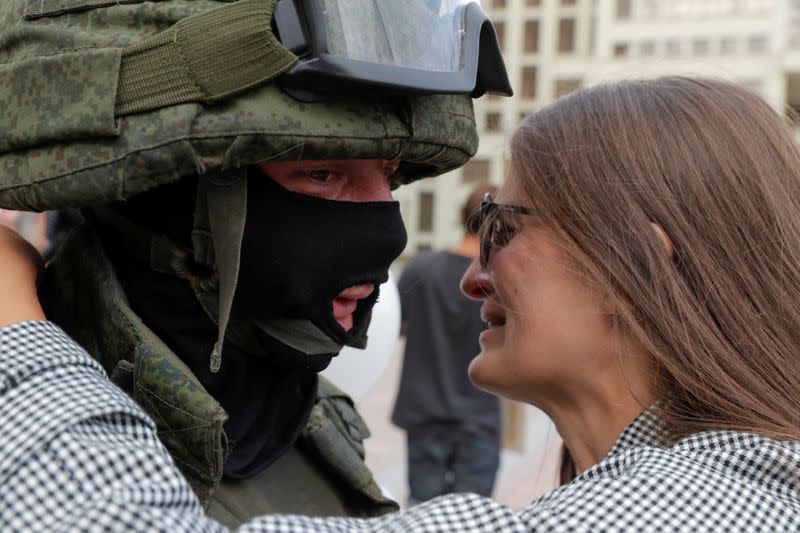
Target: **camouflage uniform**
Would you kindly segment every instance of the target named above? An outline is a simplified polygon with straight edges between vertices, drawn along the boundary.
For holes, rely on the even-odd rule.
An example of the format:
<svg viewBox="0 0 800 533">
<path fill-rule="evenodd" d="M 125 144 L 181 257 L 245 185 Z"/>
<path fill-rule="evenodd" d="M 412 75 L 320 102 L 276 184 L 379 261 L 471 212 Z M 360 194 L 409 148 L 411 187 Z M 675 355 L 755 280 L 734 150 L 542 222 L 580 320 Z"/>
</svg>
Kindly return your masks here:
<svg viewBox="0 0 800 533">
<path fill-rule="evenodd" d="M 400 159 L 395 185 L 448 171 L 465 163 L 478 147 L 471 99 L 466 96 L 432 96 L 303 104 L 294 100 L 269 81 L 292 66 L 297 59 L 272 38 L 268 20 L 275 0 L 214 1 L 6 0 L 0 4 L 0 208 L 35 210 L 97 206 L 121 200 L 185 176 L 213 176 L 267 160 Z M 397 508 L 383 496 L 363 461 L 362 441 L 369 433 L 348 397 L 321 379 L 317 402 L 296 446 L 260 475 L 241 482 L 220 481 L 228 446 L 222 426 L 227 415 L 184 364 L 132 311 L 95 231 L 85 226 L 71 236 L 48 269 L 41 296 L 47 313 L 101 362 L 116 383 L 140 403 L 157 423 L 160 437 L 212 516 L 232 526 L 249 517 L 270 512 L 321 514 L 378 515 Z"/>
</svg>

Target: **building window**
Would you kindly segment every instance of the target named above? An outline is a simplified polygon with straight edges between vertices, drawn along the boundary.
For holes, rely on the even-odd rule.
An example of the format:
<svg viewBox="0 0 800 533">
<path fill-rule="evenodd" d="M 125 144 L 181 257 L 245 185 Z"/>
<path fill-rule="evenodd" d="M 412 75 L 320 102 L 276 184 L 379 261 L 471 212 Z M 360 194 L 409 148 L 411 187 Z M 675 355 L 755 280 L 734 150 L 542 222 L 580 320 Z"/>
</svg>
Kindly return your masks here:
<svg viewBox="0 0 800 533">
<path fill-rule="evenodd" d="M 498 42 L 502 51 L 505 49 L 504 43 L 505 37 L 505 27 L 504 22 L 493 22 Z"/>
<path fill-rule="evenodd" d="M 693 55 L 698 56 L 703 56 L 708 55 L 710 47 L 709 41 L 706 39 L 695 39 L 692 43 L 692 51 Z"/>
<path fill-rule="evenodd" d="M 576 0 L 561 0 L 560 4 L 563 6 L 572 6 L 576 5 Z"/>
<path fill-rule="evenodd" d="M 559 98 L 569 93 L 579 89 L 582 83 L 580 79 L 559 79 L 555 81 L 554 90 L 554 97 Z"/>
<path fill-rule="evenodd" d="M 627 57 L 629 52 L 629 45 L 626 43 L 616 43 L 613 48 L 613 53 L 614 57 Z"/>
<path fill-rule="evenodd" d="M 540 0 L 526 0 L 526 6 L 529 7 L 539 7 L 541 2 Z"/>
<path fill-rule="evenodd" d="M 750 37 L 748 44 L 748 48 L 750 53 L 766 53 L 768 45 L 767 37 L 762 35 Z"/>
<path fill-rule="evenodd" d="M 492 0 L 492 7 L 498 9 L 504 9 L 506 6 L 506 0 Z"/>
<path fill-rule="evenodd" d="M 419 208 L 418 230 L 422 232 L 430 232 L 433 230 L 434 210 L 434 194 L 431 192 L 420 192 L 419 197 Z"/>
<path fill-rule="evenodd" d="M 462 169 L 462 182 L 468 184 L 472 184 L 484 182 L 488 180 L 490 171 L 488 160 L 478 159 L 473 159 L 466 164 Z"/>
<path fill-rule="evenodd" d="M 737 42 L 735 37 L 724 37 L 720 42 L 720 53 L 724 55 L 734 55 L 737 51 Z"/>
<path fill-rule="evenodd" d="M 674 40 L 668 40 L 666 43 L 666 53 L 668 56 L 675 57 L 681 55 L 681 45 L 680 41 Z"/>
<path fill-rule="evenodd" d="M 652 41 L 642 41 L 639 46 L 639 54 L 643 57 L 651 57 L 655 55 L 656 47 L 655 43 Z"/>
<path fill-rule="evenodd" d="M 419 253 L 432 250 L 432 246 L 429 244 L 418 244 L 417 247 L 417 252 Z"/>
<path fill-rule="evenodd" d="M 570 53 L 574 51 L 575 45 L 575 18 L 564 18 L 559 21 L 558 44 L 558 51 L 561 53 Z"/>
<path fill-rule="evenodd" d="M 524 33 L 524 53 L 538 53 L 539 29 L 539 20 L 530 20 L 525 22 Z"/>
<path fill-rule="evenodd" d="M 499 132 L 502 128 L 502 117 L 501 113 L 497 112 L 490 112 L 486 114 L 486 130 L 490 132 Z"/>
<path fill-rule="evenodd" d="M 521 111 L 518 116 L 519 118 L 519 122 L 521 122 L 527 118 L 527 116 L 532 112 Z"/>
<path fill-rule="evenodd" d="M 616 17 L 619 19 L 626 19 L 630 18 L 631 14 L 631 0 L 617 0 L 616 11 Z"/>
<path fill-rule="evenodd" d="M 536 98 L 537 90 L 537 68 L 534 66 L 523 67 L 522 93 L 521 97 L 528 99 L 532 99 Z"/>
</svg>

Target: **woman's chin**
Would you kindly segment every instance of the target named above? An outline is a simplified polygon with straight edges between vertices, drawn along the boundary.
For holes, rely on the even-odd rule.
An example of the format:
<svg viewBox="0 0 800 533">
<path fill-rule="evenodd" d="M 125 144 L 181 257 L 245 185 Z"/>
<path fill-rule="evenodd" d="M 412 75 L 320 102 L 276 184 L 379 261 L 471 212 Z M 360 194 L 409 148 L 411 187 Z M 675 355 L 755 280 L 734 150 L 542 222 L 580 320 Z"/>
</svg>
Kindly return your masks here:
<svg viewBox="0 0 800 533">
<path fill-rule="evenodd" d="M 499 393 L 498 375 L 494 368 L 496 364 L 494 354 L 489 353 L 484 349 L 480 354 L 473 359 L 468 368 L 468 375 L 473 384 L 477 387 L 483 390 L 494 393 Z"/>
</svg>

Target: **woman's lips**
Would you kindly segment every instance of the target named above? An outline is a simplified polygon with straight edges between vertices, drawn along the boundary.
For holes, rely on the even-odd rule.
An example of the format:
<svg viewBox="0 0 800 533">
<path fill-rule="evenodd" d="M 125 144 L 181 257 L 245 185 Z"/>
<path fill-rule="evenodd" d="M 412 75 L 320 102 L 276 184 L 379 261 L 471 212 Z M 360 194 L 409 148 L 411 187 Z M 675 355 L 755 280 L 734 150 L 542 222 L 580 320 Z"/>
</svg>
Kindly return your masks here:
<svg viewBox="0 0 800 533">
<path fill-rule="evenodd" d="M 484 330 L 479 336 L 479 343 L 482 349 L 486 349 L 493 344 L 498 342 L 504 334 L 505 330 L 505 326 L 503 325 L 501 326 L 493 326 L 488 329 Z"/>
<path fill-rule="evenodd" d="M 337 296 L 333 302 L 333 315 L 335 320 L 348 332 L 353 326 L 353 314 L 358 306 L 358 301 L 369 297 L 375 289 L 375 284 L 365 284 L 348 288 Z"/>
</svg>

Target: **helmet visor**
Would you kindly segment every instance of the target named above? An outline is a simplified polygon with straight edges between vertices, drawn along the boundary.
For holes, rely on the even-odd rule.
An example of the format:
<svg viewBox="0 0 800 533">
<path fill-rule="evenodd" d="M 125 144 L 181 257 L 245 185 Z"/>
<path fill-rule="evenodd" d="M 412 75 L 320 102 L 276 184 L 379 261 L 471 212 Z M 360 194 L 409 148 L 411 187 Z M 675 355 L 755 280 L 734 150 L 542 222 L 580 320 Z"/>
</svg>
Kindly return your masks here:
<svg viewBox="0 0 800 533">
<path fill-rule="evenodd" d="M 463 68 L 462 45 L 465 34 L 465 6 L 471 3 L 480 3 L 475 0 L 321 0 L 324 15 L 328 53 L 342 58 L 380 64 L 406 67 L 435 72 L 458 72 Z"/>
</svg>

